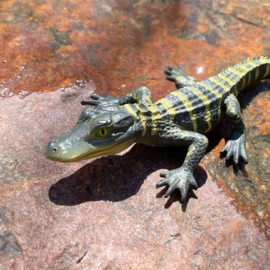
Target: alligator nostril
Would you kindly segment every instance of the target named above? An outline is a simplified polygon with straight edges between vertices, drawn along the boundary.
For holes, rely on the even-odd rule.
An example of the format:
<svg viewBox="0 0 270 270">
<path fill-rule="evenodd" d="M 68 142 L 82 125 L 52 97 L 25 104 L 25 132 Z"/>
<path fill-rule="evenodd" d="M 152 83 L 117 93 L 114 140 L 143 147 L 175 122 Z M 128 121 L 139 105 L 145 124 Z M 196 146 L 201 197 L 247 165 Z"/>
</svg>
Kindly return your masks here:
<svg viewBox="0 0 270 270">
<path fill-rule="evenodd" d="M 50 151 L 55 153 L 58 152 L 59 148 L 55 143 L 51 142 L 51 144 L 50 142 L 48 146 L 50 150 Z"/>
</svg>

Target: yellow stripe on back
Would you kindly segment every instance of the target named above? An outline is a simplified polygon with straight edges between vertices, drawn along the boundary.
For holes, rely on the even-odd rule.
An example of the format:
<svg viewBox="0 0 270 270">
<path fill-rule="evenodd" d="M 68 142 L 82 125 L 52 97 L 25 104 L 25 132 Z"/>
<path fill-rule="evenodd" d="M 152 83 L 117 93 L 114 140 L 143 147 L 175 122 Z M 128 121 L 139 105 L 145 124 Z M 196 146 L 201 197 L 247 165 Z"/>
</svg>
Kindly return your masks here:
<svg viewBox="0 0 270 270">
<path fill-rule="evenodd" d="M 222 95 L 217 91 L 210 87 L 206 84 L 202 82 L 198 82 L 198 84 L 205 88 L 209 91 L 211 92 L 220 99 L 222 98 Z"/>
<path fill-rule="evenodd" d="M 263 76 L 263 78 L 267 77 L 269 75 L 270 71 L 270 64 L 268 63 L 266 68 L 265 73 Z"/>
<path fill-rule="evenodd" d="M 218 111 L 218 115 L 221 115 L 221 106 L 222 96 L 219 92 L 212 88 L 208 86 L 208 85 L 201 82 L 199 83 L 208 90 L 210 91 L 217 96 L 219 100 Z M 210 77 L 209 80 L 215 84 L 221 87 L 222 87 L 223 90 L 227 91 L 231 90 L 229 88 L 225 86 L 226 88 L 225 90 L 223 84 L 220 84 L 218 80 L 217 80 L 212 77 Z"/>
<path fill-rule="evenodd" d="M 146 119 L 144 115 L 142 114 L 140 114 L 140 117 L 141 123 L 143 127 L 142 135 L 143 137 L 146 133 L 147 128 L 146 127 Z M 141 111 L 141 110 L 138 104 L 136 103 L 134 104 L 139 111 Z"/>
<path fill-rule="evenodd" d="M 169 101 L 165 98 L 163 98 L 159 100 L 158 103 L 161 103 L 166 110 L 166 111 L 169 115 L 170 116 L 170 120 L 173 121 L 176 113 L 173 107 Z"/>
<path fill-rule="evenodd" d="M 260 62 L 262 63 L 266 63 L 266 58 L 263 56 L 262 55 L 259 59 Z"/>
<path fill-rule="evenodd" d="M 176 91 L 174 92 L 172 92 L 171 95 L 174 95 L 180 99 L 183 103 L 183 104 L 188 112 L 189 112 L 190 119 L 191 119 L 193 123 L 193 127 L 195 132 L 197 131 L 197 125 L 196 116 L 193 112 L 193 107 L 189 100 L 181 93 L 180 93 Z"/>
<path fill-rule="evenodd" d="M 209 108 L 210 106 L 210 102 L 208 98 L 201 92 L 197 89 L 190 86 L 188 86 L 188 89 L 192 92 L 199 98 L 202 100 L 205 106 L 206 113 L 205 120 L 208 126 L 207 130 L 204 132 L 206 132 L 210 131 L 211 127 L 211 116 Z"/>
<path fill-rule="evenodd" d="M 155 135 L 155 134 L 157 131 L 157 122 L 160 118 L 161 120 L 161 115 L 159 111 L 157 110 L 153 104 L 147 106 L 148 108 L 151 112 L 152 126 L 151 135 Z"/>
<path fill-rule="evenodd" d="M 251 60 L 253 59 L 248 58 L 246 61 L 247 63 L 254 67 L 258 67 L 257 66 L 256 62 L 255 64 L 254 61 Z"/>
<path fill-rule="evenodd" d="M 230 88 L 226 86 L 222 83 L 217 80 L 214 81 L 214 80 L 211 81 L 216 82 L 216 84 L 223 88 L 223 90 L 227 91 L 225 92 L 230 92 L 231 93 L 236 91 L 236 84 L 235 84 Z"/>
<path fill-rule="evenodd" d="M 211 77 L 207 80 L 209 80 L 215 84 L 219 86 L 225 91 L 229 92 L 231 89 L 225 85 L 220 81 L 214 78 L 215 77 Z"/>
<path fill-rule="evenodd" d="M 225 76 L 221 73 L 220 73 L 216 76 L 221 79 L 222 79 L 222 80 L 227 82 L 228 83 L 232 86 L 236 85 L 235 84 L 235 82 L 234 82 L 229 78 Z M 237 72 L 232 72 L 234 73 L 235 73 Z M 233 71 L 229 71 L 231 72 Z"/>
<path fill-rule="evenodd" d="M 251 65 L 255 67 L 257 67 L 259 66 L 251 60 L 253 59 L 247 59 L 247 61 L 246 62 Z M 257 80 L 259 76 L 259 69 L 257 68 L 255 70 L 256 74 L 255 75 L 255 80 Z"/>
<path fill-rule="evenodd" d="M 251 71 L 253 71 L 249 69 L 246 65 L 247 64 L 243 64 L 242 63 L 241 68 L 246 71 L 245 75 L 248 75 L 248 82 L 247 80 L 246 85 L 249 85 L 250 84 L 251 76 Z"/>
<path fill-rule="evenodd" d="M 242 80 L 242 84 L 241 89 L 238 90 L 236 94 L 237 96 L 238 94 L 241 90 L 245 88 L 245 86 L 249 84 L 250 80 L 250 75 L 251 77 L 250 72 L 252 71 L 245 66 L 246 63 L 244 62 L 245 63 L 241 63 L 236 66 L 240 68 L 244 70 L 242 72 L 237 70 L 233 68 L 228 68 L 229 71 L 233 72 L 239 76 L 239 80 L 240 79 Z M 247 83 L 246 80 L 246 79 L 245 75 L 248 74 L 249 74 L 249 78 Z M 258 76 L 257 74 L 256 72 L 256 76 Z M 256 71 L 257 73 L 257 70 Z"/>
<path fill-rule="evenodd" d="M 147 130 L 147 122 L 150 117 L 152 124 L 151 131 L 151 135 L 155 135 L 157 131 L 157 122 L 160 118 L 161 120 L 161 115 L 159 111 L 157 110 L 153 104 L 148 105 L 144 105 L 147 107 L 149 111 L 148 111 L 144 111 L 139 105 L 140 104 L 134 103 L 136 104 L 133 104 L 139 112 L 141 123 L 143 128 L 142 135 L 143 136 L 146 134 Z M 122 106 L 125 107 L 128 112 L 129 112 L 136 117 L 139 117 L 129 104 L 126 104 Z M 150 116 L 146 116 L 145 114 L 150 112 L 151 115 Z M 150 126 L 149 124 L 149 126 L 148 129 Z"/>
<path fill-rule="evenodd" d="M 124 108 L 134 116 L 137 118 L 138 116 L 137 115 L 131 107 L 130 104 L 126 104 L 122 106 L 124 107 Z"/>
<path fill-rule="evenodd" d="M 237 70 L 236 68 L 229 67 L 228 69 L 229 71 L 234 73 L 238 75 L 239 77 L 243 77 L 246 73 L 245 69 L 244 71 L 245 64 L 243 63 L 238 64 L 236 67 L 239 68 L 239 67 L 243 69 L 243 70 L 242 72 Z"/>
</svg>

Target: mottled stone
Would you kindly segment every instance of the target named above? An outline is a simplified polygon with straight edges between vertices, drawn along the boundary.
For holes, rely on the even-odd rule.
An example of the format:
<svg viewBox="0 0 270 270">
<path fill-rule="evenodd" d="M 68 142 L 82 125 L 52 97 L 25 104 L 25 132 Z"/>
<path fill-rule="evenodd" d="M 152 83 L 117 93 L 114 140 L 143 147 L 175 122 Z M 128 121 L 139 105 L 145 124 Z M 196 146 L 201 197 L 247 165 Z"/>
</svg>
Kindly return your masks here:
<svg viewBox="0 0 270 270">
<path fill-rule="evenodd" d="M 270 20 L 268 0 L 264 0 L 259 2 L 239 0 L 235 1 L 159 1 L 133 1 L 129 0 L 103 1 L 93 0 L 83 1 L 79 0 L 73 1 L 49 1 L 10 0 L 0 2 L 1 17 L 0 22 L 0 43 L 4 45 L 0 47 L 0 96 L 8 96 L 14 94 L 20 94 L 24 96 L 32 92 L 45 92 L 93 81 L 101 94 L 123 94 L 143 84 L 155 90 L 154 98 L 159 98 L 165 93 L 169 93 L 171 89 L 164 81 L 162 70 L 169 64 L 181 63 L 188 73 L 202 79 L 214 74 L 228 66 L 246 58 L 269 53 L 269 44 L 270 34 L 266 29 L 269 25 Z"/>
<path fill-rule="evenodd" d="M 123 155 L 109 156 L 79 163 L 63 164 L 49 161 L 43 156 L 44 147 L 49 141 L 73 126 L 82 107 L 78 102 L 94 92 L 94 85 L 90 84 L 85 87 L 43 94 L 32 94 L 25 98 L 11 97 L 0 101 L 0 131 L 2 168 L 0 194 L 0 215 L 1 219 L 0 236 L 1 255 L 0 266 L 4 269 L 124 269 L 128 267 L 132 269 L 223 269 L 219 266 L 226 264 L 234 268 L 247 269 L 270 269 L 268 249 L 270 244 L 253 222 L 240 214 L 230 198 L 210 177 L 201 165 L 194 173 L 200 187 L 197 192 L 189 191 L 189 201 L 183 205 L 179 204 L 180 194 L 176 192 L 169 200 L 162 197 L 166 189 L 157 190 L 154 185 L 160 180 L 159 173 L 165 169 L 175 169 L 183 159 L 185 149 L 179 148 L 180 155 L 175 156 L 175 148 L 154 148 L 141 145 L 135 145 Z M 214 157 L 211 151 L 203 160 L 202 166 Z"/>
<path fill-rule="evenodd" d="M 165 170 L 179 167 L 186 152 L 185 148 L 170 148 L 162 149 L 136 145 L 123 154 L 70 164 L 53 163 L 43 157 L 44 148 L 48 142 L 73 126 L 82 108 L 80 101 L 89 97 L 91 93 L 120 96 L 141 85 L 149 87 L 155 101 L 173 90 L 174 86 L 164 80 L 163 70 L 167 64 L 174 65 L 180 63 L 187 73 L 200 81 L 248 57 L 269 55 L 269 43 L 270 5 L 268 1 L 241 0 L 229 1 L 220 0 L 172 1 L 91 0 L 47 1 L 11 0 L 0 2 L 0 195 L 0 269 L 189 269 L 270 269 L 269 216 L 269 153 L 270 108 L 269 83 L 262 84 L 254 91 L 240 98 L 244 107 L 243 115 L 247 128 L 247 148 L 249 163 L 243 171 L 235 172 L 232 166 L 226 168 L 224 159 L 220 159 L 219 153 L 230 134 L 226 119 L 209 136 L 210 146 L 195 175 L 200 188 L 196 191 L 188 191 L 188 203 L 179 204 L 180 194 L 176 192 L 168 199 L 163 198 L 166 189 L 155 190 L 155 184 L 160 180 L 159 173 Z"/>
<path fill-rule="evenodd" d="M 215 152 L 217 157 L 212 160 L 208 160 L 206 165 L 209 169 L 213 178 L 219 182 L 221 186 L 225 185 L 228 190 L 228 194 L 234 198 L 239 211 L 247 217 L 253 219 L 255 223 L 266 235 L 270 240 L 270 218 L 269 214 L 270 206 L 270 171 L 269 167 L 270 161 L 270 85 L 268 81 L 260 84 L 250 93 L 241 94 L 240 98 L 243 109 L 243 117 L 247 130 L 247 151 L 249 162 L 247 166 L 240 167 L 241 170 L 231 167 L 224 167 L 224 160 L 221 160 L 217 154 L 224 146 L 224 140 L 217 146 Z M 229 138 L 230 134 L 230 128 L 224 119 L 220 130 L 224 138 Z M 250 87 L 250 90 L 255 87 Z"/>
</svg>

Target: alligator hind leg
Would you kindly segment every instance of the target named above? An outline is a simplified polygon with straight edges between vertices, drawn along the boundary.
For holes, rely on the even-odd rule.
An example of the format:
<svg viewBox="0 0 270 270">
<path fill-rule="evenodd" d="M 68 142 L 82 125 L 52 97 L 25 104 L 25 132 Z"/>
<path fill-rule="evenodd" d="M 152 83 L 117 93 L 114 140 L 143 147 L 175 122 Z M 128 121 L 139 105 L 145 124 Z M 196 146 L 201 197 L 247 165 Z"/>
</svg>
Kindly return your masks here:
<svg viewBox="0 0 270 270">
<path fill-rule="evenodd" d="M 246 152 L 246 139 L 245 126 L 243 122 L 241 112 L 240 105 L 236 97 L 232 94 L 230 94 L 225 101 L 226 107 L 226 112 L 229 122 L 232 127 L 232 134 L 230 138 L 227 142 L 225 147 L 222 149 L 221 153 L 227 152 L 226 156 L 226 160 L 228 160 L 232 157 L 233 157 L 233 161 L 236 166 L 239 162 L 239 161 L 240 156 L 246 165 L 248 161 L 248 160 Z"/>
<path fill-rule="evenodd" d="M 196 80 L 192 77 L 188 76 L 178 63 L 178 68 L 175 68 L 171 66 L 168 66 L 168 70 L 164 70 L 164 72 L 167 76 L 166 77 L 167 80 L 175 82 L 176 88 L 178 89 L 192 84 L 196 82 Z"/>
</svg>

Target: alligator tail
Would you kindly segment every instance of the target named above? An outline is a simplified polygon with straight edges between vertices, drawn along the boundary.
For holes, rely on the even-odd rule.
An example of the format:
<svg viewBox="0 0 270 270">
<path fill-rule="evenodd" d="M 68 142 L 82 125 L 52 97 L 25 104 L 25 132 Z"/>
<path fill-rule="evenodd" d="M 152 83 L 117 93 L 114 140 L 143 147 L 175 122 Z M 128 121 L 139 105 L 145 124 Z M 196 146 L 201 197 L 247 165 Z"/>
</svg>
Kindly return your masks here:
<svg viewBox="0 0 270 270">
<path fill-rule="evenodd" d="M 212 78 L 214 78 L 223 84 L 229 91 L 237 96 L 242 90 L 254 82 L 259 81 L 265 79 L 270 79 L 270 58 L 265 57 L 261 56 L 256 58 L 248 59 L 227 69 L 216 76 Z"/>
</svg>

